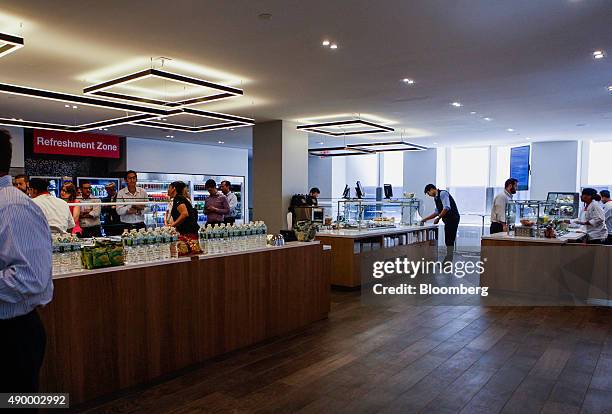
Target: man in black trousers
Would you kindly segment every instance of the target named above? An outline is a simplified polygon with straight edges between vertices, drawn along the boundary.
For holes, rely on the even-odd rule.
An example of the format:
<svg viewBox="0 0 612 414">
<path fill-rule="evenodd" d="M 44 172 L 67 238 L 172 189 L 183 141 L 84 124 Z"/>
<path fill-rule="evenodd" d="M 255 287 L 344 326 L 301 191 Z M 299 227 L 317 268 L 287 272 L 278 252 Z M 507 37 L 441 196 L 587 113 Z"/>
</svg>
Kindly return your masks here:
<svg viewBox="0 0 612 414">
<path fill-rule="evenodd" d="M 441 219 L 444 223 L 445 244 L 447 248 L 445 262 L 452 261 L 454 253 L 454 246 L 460 221 L 460 215 L 453 197 L 445 190 L 440 190 L 433 184 L 429 184 L 424 188 L 424 193 L 435 199 L 436 211 L 423 219 L 423 223 L 435 217 L 434 224 L 438 224 Z"/>
<path fill-rule="evenodd" d="M 41 209 L 22 192 L 13 186 L 11 177 L 8 173 L 11 162 L 12 149 L 9 132 L 0 129 L 0 393 L 31 393 L 38 392 L 38 378 L 44 355 L 47 336 L 36 309 L 49 303 L 53 298 L 51 234 L 48 223 Z"/>
</svg>

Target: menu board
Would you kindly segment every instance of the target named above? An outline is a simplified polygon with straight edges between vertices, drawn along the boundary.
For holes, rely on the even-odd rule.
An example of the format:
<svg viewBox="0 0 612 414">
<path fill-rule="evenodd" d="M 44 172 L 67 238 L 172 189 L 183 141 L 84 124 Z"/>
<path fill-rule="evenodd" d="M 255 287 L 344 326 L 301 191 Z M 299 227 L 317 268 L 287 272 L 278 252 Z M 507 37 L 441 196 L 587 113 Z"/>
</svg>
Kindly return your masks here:
<svg viewBox="0 0 612 414">
<path fill-rule="evenodd" d="M 529 162 L 530 158 L 530 146 L 522 146 L 520 147 L 515 147 L 511 148 L 510 165 L 510 177 L 514 178 L 518 180 L 518 191 L 524 191 L 529 189 L 529 178 L 530 166 Z"/>
</svg>

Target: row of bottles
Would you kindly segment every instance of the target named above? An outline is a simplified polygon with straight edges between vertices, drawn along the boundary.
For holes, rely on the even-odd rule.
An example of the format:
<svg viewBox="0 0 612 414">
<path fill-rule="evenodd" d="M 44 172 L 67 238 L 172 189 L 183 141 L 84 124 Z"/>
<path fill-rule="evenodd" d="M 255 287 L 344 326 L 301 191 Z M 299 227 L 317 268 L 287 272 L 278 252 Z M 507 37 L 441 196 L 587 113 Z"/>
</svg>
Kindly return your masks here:
<svg viewBox="0 0 612 414">
<path fill-rule="evenodd" d="M 81 243 L 77 236 L 71 235 L 58 235 L 52 239 L 52 273 L 56 274 L 66 273 L 70 272 L 82 270 L 81 251 Z"/>
<path fill-rule="evenodd" d="M 244 251 L 250 249 L 265 247 L 267 242 L 267 227 L 263 221 L 258 221 L 246 224 L 236 225 L 235 224 L 229 225 L 222 224 L 215 226 L 209 224 L 206 227 L 202 226 L 199 231 L 199 242 L 201 250 L 206 254 L 215 254 L 239 251 Z"/>
<path fill-rule="evenodd" d="M 150 262 L 169 259 L 178 257 L 176 246 L 179 235 L 174 228 L 166 227 L 162 228 L 133 230 L 125 230 L 122 237 L 125 253 L 125 262 L 129 264 Z"/>
</svg>

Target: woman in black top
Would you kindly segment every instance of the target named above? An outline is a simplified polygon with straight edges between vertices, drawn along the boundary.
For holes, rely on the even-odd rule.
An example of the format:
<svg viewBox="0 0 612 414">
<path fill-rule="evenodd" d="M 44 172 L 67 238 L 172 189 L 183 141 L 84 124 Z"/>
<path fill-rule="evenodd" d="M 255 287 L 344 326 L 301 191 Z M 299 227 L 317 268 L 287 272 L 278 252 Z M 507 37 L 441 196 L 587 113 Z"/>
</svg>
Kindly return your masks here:
<svg viewBox="0 0 612 414">
<path fill-rule="evenodd" d="M 197 212 L 192 206 L 187 193 L 187 187 L 185 183 L 180 181 L 175 181 L 168 186 L 168 196 L 173 200 L 171 213 L 170 214 L 172 218 L 172 226 L 182 235 L 197 235 L 199 228 L 197 221 Z"/>
</svg>

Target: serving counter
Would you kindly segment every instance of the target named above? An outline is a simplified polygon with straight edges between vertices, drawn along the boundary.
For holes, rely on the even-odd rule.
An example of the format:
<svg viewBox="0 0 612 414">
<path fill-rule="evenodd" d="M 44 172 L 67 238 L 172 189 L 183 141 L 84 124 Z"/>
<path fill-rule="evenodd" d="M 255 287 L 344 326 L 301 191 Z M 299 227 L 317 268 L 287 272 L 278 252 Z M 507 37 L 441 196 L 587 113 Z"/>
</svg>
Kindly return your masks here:
<svg viewBox="0 0 612 414">
<path fill-rule="evenodd" d="M 41 373 L 41 392 L 70 392 L 71 403 L 76 404 L 158 378 L 215 356 L 285 334 L 326 317 L 330 307 L 329 286 L 330 251 L 317 242 L 306 243 L 294 242 L 281 247 L 269 247 L 240 252 L 180 258 L 162 262 L 131 265 L 63 274 L 54 278 L 54 301 L 39 311 L 48 335 L 46 356 Z"/>
<path fill-rule="evenodd" d="M 406 257 L 418 260 L 422 258 L 431 258 L 435 256 L 438 236 L 438 225 L 426 225 L 424 226 L 400 226 L 391 228 L 326 230 L 318 232 L 316 238 L 323 244 L 332 246 L 331 255 L 331 285 L 353 288 L 358 287 L 362 284 L 362 276 L 369 277 L 374 262 L 388 260 L 400 257 Z"/>
<path fill-rule="evenodd" d="M 608 306 L 612 304 L 612 246 L 590 245 L 580 242 L 586 235 L 580 231 L 574 231 L 556 239 L 521 237 L 501 233 L 482 237 L 481 248 L 481 260 L 485 261 L 484 272 L 480 278 L 480 285 L 489 287 L 491 291 L 505 294 L 517 304 L 536 305 L 587 304 L 604 305 Z"/>
</svg>

